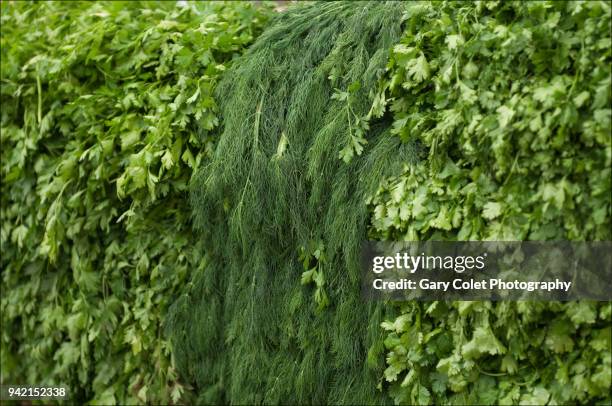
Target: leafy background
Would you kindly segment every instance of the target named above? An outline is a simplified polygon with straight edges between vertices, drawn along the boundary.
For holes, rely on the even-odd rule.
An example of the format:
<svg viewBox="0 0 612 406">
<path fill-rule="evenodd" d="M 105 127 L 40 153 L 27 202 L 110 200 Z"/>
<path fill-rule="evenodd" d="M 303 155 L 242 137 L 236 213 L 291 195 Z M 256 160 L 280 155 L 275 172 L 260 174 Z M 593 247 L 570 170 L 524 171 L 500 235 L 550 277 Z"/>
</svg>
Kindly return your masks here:
<svg viewBox="0 0 612 406">
<path fill-rule="evenodd" d="M 240 2 L 177 5 L 167 2 L 48 2 L 30 3 L 2 1 L 1 138 L 1 172 L 2 382 L 17 384 L 39 383 L 67 385 L 72 401 L 109 404 L 178 402 L 189 398 L 172 365 L 169 346 L 162 334 L 163 315 L 190 273 L 205 266 L 201 250 L 191 231 L 186 189 L 193 170 L 211 152 L 211 131 L 218 126 L 217 104 L 212 95 L 218 79 L 232 59 L 254 40 L 270 15 L 271 7 Z"/>
<path fill-rule="evenodd" d="M 69 385 L 74 400 L 103 404 L 193 402 L 205 388 L 191 388 L 188 371 L 176 371 L 162 327 L 169 305 L 190 287 L 190 276 L 202 273 L 210 260 L 192 228 L 186 190 L 193 171 L 209 160 L 222 122 L 213 92 L 226 69 L 267 28 L 272 11 L 270 5 L 245 3 L 85 2 L 22 3 L 2 1 L 1 36 L 1 260 L 1 383 L 40 383 Z M 331 154 L 342 166 L 373 158 L 374 139 L 386 125 L 395 139 L 422 147 L 421 161 L 388 178 L 364 203 L 369 206 L 369 237 L 374 239 L 611 240 L 611 14 L 609 2 L 489 2 L 405 2 L 401 41 L 384 53 L 390 59 L 374 93 L 363 83 L 345 83 L 352 66 L 330 65 L 329 81 L 340 88 L 328 96 L 348 111 L 350 130 Z M 396 403 L 525 404 L 610 403 L 611 303 L 431 302 L 388 304 L 382 330 L 368 335 L 381 338 L 367 352 L 369 366 L 387 362 L 378 387 Z M 304 274 L 295 274 L 295 287 L 314 302 L 299 309 L 314 324 L 348 303 L 338 303 L 329 267 L 334 241 L 318 240 L 291 255 L 303 262 Z M 274 143 L 278 156 L 292 154 L 292 143 Z M 318 17 L 298 19 L 304 32 L 320 21 Z M 348 20 L 353 15 L 347 3 L 337 7 Z M 339 43 L 339 49 L 361 59 L 347 44 Z M 329 389 L 321 385 L 318 396 L 325 400 Z M 348 386 L 359 375 L 343 376 Z M 317 361 L 327 366 L 330 352 Z M 338 342 L 346 342 L 346 335 L 336 334 Z M 354 332 L 366 326 L 348 326 Z"/>
<path fill-rule="evenodd" d="M 404 140 L 418 140 L 427 156 L 418 165 L 408 166 L 403 174 L 388 179 L 369 203 L 372 210 L 370 237 L 374 239 L 417 240 L 610 240 L 612 236 L 611 43 L 611 3 L 597 2 L 445 2 L 440 4 L 422 3 L 407 7 L 403 39 L 393 49 L 386 76 L 376 98 L 393 116 L 392 132 Z M 611 302 L 542 303 L 538 302 L 434 302 L 397 304 L 396 316 L 383 323 L 388 366 L 383 377 L 395 402 L 414 404 L 526 404 L 611 403 Z"/>
</svg>

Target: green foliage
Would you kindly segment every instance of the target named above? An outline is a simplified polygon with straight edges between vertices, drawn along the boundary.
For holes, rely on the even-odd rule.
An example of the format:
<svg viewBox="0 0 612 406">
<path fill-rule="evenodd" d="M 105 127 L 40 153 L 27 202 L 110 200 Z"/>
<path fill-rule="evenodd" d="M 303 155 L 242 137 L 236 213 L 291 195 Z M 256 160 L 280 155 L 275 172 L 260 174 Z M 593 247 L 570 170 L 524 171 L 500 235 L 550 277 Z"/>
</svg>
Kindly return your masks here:
<svg viewBox="0 0 612 406">
<path fill-rule="evenodd" d="M 611 154 L 611 3 L 601 2 L 539 2 L 415 3 L 406 8 L 404 38 L 394 47 L 385 82 L 381 83 L 379 93 L 388 95 L 386 106 L 393 115 L 393 133 L 404 140 L 420 142 L 428 158 L 386 181 L 371 201 L 372 215 L 370 238 L 406 240 L 611 240 Z M 395 403 L 556 404 L 610 402 L 611 368 L 610 325 L 610 303 L 455 302 L 399 303 L 395 320 L 386 322 L 387 368 L 384 375 Z"/>
<path fill-rule="evenodd" d="M 611 179 L 610 39 L 610 8 L 608 3 L 563 3 L 529 2 L 524 4 L 474 5 L 445 3 L 444 7 L 422 4 L 409 8 L 406 14 L 408 28 L 400 44 L 394 48 L 384 89 L 390 96 L 388 106 L 394 115 L 393 132 L 403 139 L 420 141 L 429 152 L 428 159 L 387 184 L 375 203 L 374 228 L 386 238 L 456 238 L 462 240 L 538 240 L 562 237 L 577 240 L 600 240 L 610 238 L 612 203 L 610 199 Z M 427 82 L 414 79 L 407 67 L 427 58 L 431 77 Z"/>
<path fill-rule="evenodd" d="M 2 1 L 1 172 L 2 383 L 67 384 L 73 401 L 97 403 L 263 403 L 368 404 L 389 401 L 410 404 L 479 404 L 610 403 L 611 303 L 447 302 L 380 304 L 362 302 L 359 296 L 359 250 L 362 239 L 443 240 L 611 239 L 610 4 L 605 2 L 339 2 L 299 5 L 277 16 L 255 42 L 271 11 L 248 3 L 88 2 L 6 3 Z M 191 200 L 197 232 L 192 232 L 186 187 L 193 174 Z"/>
<path fill-rule="evenodd" d="M 389 331 L 385 341 L 387 367 L 383 377 L 390 385 L 388 391 L 397 404 L 555 404 L 609 402 L 610 374 L 610 324 L 611 310 L 610 303 L 575 302 L 567 303 L 507 302 L 442 302 L 420 303 L 411 302 L 398 304 L 398 317 L 392 322 L 383 322 L 382 327 Z"/>
<path fill-rule="evenodd" d="M 381 305 L 362 302 L 359 293 L 359 250 L 368 219 L 365 197 L 374 193 L 383 177 L 398 172 L 414 150 L 388 134 L 389 123 L 372 119 L 369 132 L 357 135 L 368 139 L 346 164 L 339 157 L 340 152 L 356 135 L 355 120 L 367 116 L 391 49 L 401 36 L 402 2 L 331 2 L 295 6 L 278 16 L 249 50 L 227 71 L 217 89 L 224 125 L 212 162 L 197 171 L 191 186 L 195 223 L 211 259 L 205 271 L 197 273 L 169 316 L 168 328 L 179 370 L 199 388 L 199 404 L 377 404 L 387 399 L 376 390 L 377 374 L 382 374 Z M 376 349 L 369 352 L 372 343 L 381 343 Z"/>
<path fill-rule="evenodd" d="M 169 344 L 163 339 L 161 324 L 168 307 L 189 273 L 204 268 L 203 251 L 192 234 L 186 192 L 191 173 L 211 151 L 211 131 L 218 126 L 218 105 L 212 94 L 227 63 L 253 41 L 270 15 L 270 8 L 243 3 L 188 4 L 135 2 L 6 2 L 2 2 L 1 139 L 1 172 L 2 384 L 61 384 L 70 387 L 72 401 L 100 403 L 170 403 L 186 398 L 171 359 Z"/>
<path fill-rule="evenodd" d="M 324 270 L 327 262 L 323 243 L 320 240 L 316 245 L 312 240 L 308 248 L 300 247 L 300 254 L 298 259 L 302 262 L 304 269 L 301 278 L 301 284 L 306 285 L 314 282 L 316 288 L 314 294 L 315 301 L 318 305 L 318 309 L 321 310 L 325 308 L 329 303 L 328 297 L 325 291 L 325 279 Z"/>
</svg>

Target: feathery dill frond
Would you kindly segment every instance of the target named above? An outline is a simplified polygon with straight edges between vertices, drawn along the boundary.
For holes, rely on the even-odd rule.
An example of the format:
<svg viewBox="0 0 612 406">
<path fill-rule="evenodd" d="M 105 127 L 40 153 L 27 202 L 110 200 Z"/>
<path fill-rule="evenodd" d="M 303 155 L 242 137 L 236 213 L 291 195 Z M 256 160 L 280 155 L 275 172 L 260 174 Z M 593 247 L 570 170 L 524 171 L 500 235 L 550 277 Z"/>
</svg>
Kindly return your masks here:
<svg viewBox="0 0 612 406">
<path fill-rule="evenodd" d="M 191 201 L 196 225 L 207 246 L 209 263 L 205 271 L 193 276 L 193 282 L 175 305 L 167 324 L 179 370 L 200 389 L 200 402 L 353 404 L 382 403 L 383 395 L 375 389 L 382 365 L 373 370 L 366 365 L 369 348 L 382 352 L 380 340 L 381 305 L 363 302 L 359 293 L 359 247 L 366 234 L 368 215 L 365 199 L 374 193 L 384 176 L 401 170 L 402 166 L 415 160 L 415 147 L 389 135 L 389 122 L 384 118 L 371 121 L 364 152 L 346 163 L 337 156 L 350 139 L 353 117 L 347 114 L 347 102 L 332 97 L 336 89 L 346 89 L 358 81 L 358 89 L 352 91 L 350 108 L 356 118 L 366 116 L 393 44 L 401 37 L 402 2 L 332 2 L 298 6 L 279 15 L 254 45 L 225 75 L 216 92 L 225 121 L 212 162 L 198 171 L 192 182 Z M 310 287 L 299 284 L 303 266 L 298 260 L 299 248 L 308 246 L 311 241 L 323 241 L 326 259 L 320 266 L 331 305 L 317 312 Z"/>
</svg>

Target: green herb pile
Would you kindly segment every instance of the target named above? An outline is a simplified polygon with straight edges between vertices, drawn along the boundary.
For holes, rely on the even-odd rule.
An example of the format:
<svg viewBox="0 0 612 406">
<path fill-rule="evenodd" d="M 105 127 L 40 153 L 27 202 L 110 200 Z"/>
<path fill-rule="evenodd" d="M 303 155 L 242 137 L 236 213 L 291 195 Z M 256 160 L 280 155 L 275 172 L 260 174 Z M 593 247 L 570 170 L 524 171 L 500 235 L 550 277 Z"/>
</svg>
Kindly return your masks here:
<svg viewBox="0 0 612 406">
<path fill-rule="evenodd" d="M 363 240 L 612 240 L 612 75 L 611 4 L 605 1 L 367 2 L 303 2 L 275 15 L 267 4 L 240 2 L 56 2 L 24 3 L 2 3 L 1 58 L 1 319 L 2 383 L 66 385 L 73 401 L 97 403 L 294 404 L 610 404 L 612 309 L 610 302 L 365 302 L 360 295 L 360 247 Z"/>
<path fill-rule="evenodd" d="M 608 3 L 498 3 L 404 3 L 337 3 L 299 8 L 273 23 L 226 77 L 223 93 L 233 95 L 221 108 L 226 125 L 213 161 L 198 173 L 191 192 L 195 216 L 211 256 L 211 265 L 179 301 L 171 322 L 178 364 L 206 391 L 201 400 L 240 403 L 262 402 L 369 403 L 386 400 L 376 396 L 366 366 L 376 372 L 381 354 L 386 351 L 386 367 L 377 388 L 400 404 L 452 403 L 456 404 L 609 402 L 611 303 L 443 302 L 397 304 L 396 308 L 359 304 L 357 252 L 368 205 L 371 215 L 368 236 L 375 239 L 610 240 L 610 9 Z M 403 28 L 403 37 L 389 50 L 381 43 L 359 44 L 376 34 L 364 31 L 391 9 L 404 17 L 385 21 L 387 29 Z M 368 197 L 369 188 L 394 163 L 405 167 Z M 367 72 L 379 72 L 378 51 L 391 52 L 384 76 L 373 82 Z M 384 341 L 371 331 L 383 311 L 386 315 Z M 335 25 L 326 19 L 348 22 L 349 32 L 330 34 Z M 213 324 L 214 330 L 189 330 L 200 319 Z M 198 365 L 215 365 L 213 374 L 200 372 Z M 311 292 L 313 296 L 308 307 L 303 296 Z"/>
<path fill-rule="evenodd" d="M 186 4 L 135 2 L 49 2 L 31 3 L 3 1 L 2 5 L 1 134 L 1 173 L 2 383 L 67 385 L 72 401 L 104 404 L 144 402 L 165 403 L 180 401 L 184 390 L 172 366 L 169 345 L 160 329 L 168 307 L 189 274 L 203 268 L 202 251 L 192 233 L 186 192 L 191 173 L 211 151 L 211 131 L 219 125 L 218 108 L 212 92 L 228 63 L 256 38 L 271 12 L 269 8 L 243 3 Z"/>
<path fill-rule="evenodd" d="M 372 239 L 415 240 L 611 240 L 612 234 L 611 23 L 610 2 L 540 2 L 414 4 L 406 9 L 404 38 L 393 49 L 386 80 L 378 93 L 393 116 L 392 132 L 403 140 L 420 142 L 428 156 L 420 164 L 408 166 L 403 174 L 388 179 L 370 203 L 373 211 L 370 233 Z M 394 402 L 414 404 L 528 404 L 609 403 L 611 383 L 611 306 L 609 302 L 538 303 L 534 302 L 437 302 L 398 304 L 397 316 L 384 323 L 388 367 L 384 375 Z"/>
<path fill-rule="evenodd" d="M 366 233 L 368 215 L 365 197 L 374 193 L 384 176 L 399 172 L 413 149 L 388 133 L 389 126 L 374 117 L 368 95 L 374 92 L 383 73 L 392 46 L 401 38 L 402 3 L 334 2 L 296 6 L 279 15 L 247 52 L 227 71 L 217 89 L 224 125 L 211 163 L 198 169 L 191 187 L 195 224 L 211 260 L 203 272 L 198 272 L 174 307 L 167 323 L 178 368 L 201 389 L 198 403 L 265 404 L 368 404 L 384 402 L 384 395 L 375 389 L 384 366 L 382 354 L 372 356 L 376 369 L 368 368 L 365 356 L 371 343 L 382 343 L 381 305 L 362 302 L 359 293 L 359 245 Z M 365 116 L 371 116 L 368 156 L 346 163 L 338 156 L 355 138 L 366 134 Z"/>
</svg>

